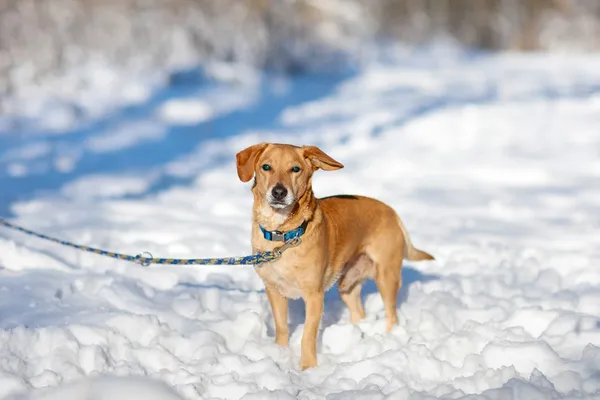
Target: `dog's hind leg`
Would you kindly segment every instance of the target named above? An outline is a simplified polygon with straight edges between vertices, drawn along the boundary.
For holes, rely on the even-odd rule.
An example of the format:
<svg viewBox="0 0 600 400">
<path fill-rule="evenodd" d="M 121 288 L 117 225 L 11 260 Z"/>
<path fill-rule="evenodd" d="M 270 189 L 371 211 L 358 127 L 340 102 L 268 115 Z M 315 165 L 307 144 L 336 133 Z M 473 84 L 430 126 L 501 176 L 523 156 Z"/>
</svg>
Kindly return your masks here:
<svg viewBox="0 0 600 400">
<path fill-rule="evenodd" d="M 358 323 L 361 319 L 365 318 L 365 312 L 362 303 L 361 296 L 362 282 L 358 282 L 348 291 L 344 292 L 340 291 L 340 296 L 343 301 L 350 311 L 351 318 L 351 322 L 354 324 Z"/>
<path fill-rule="evenodd" d="M 352 324 L 356 324 L 361 319 L 365 317 L 365 313 L 362 302 L 361 295 L 362 284 L 365 279 L 370 277 L 374 277 L 374 265 L 371 259 L 365 254 L 359 254 L 347 263 L 341 276 L 338 281 L 338 288 L 341 298 L 350 311 Z"/>
<path fill-rule="evenodd" d="M 403 258 L 402 243 L 398 243 L 385 246 L 374 246 L 366 251 L 375 264 L 375 280 L 384 304 L 386 319 L 386 331 L 389 332 L 398 323 L 397 308 L 396 310 L 397 300 L 397 296 L 402 283 L 401 276 L 401 271 Z"/>
<path fill-rule="evenodd" d="M 396 268 L 391 268 L 388 266 L 381 266 L 377 265 L 377 270 L 376 283 L 384 304 L 386 316 L 386 331 L 390 332 L 394 325 L 398 323 L 396 304 L 397 297 L 401 284 L 400 270 Z"/>
</svg>

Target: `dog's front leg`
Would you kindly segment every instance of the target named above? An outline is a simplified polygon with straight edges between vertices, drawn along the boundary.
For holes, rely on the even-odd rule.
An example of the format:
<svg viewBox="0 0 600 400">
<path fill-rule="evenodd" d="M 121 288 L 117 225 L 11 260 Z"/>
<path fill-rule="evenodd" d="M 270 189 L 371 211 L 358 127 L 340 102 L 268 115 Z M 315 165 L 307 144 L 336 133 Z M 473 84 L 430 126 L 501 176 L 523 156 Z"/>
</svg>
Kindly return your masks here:
<svg viewBox="0 0 600 400">
<path fill-rule="evenodd" d="M 267 296 L 271 306 L 274 320 L 276 337 L 275 342 L 281 346 L 288 346 L 289 338 L 288 315 L 288 299 L 280 294 L 278 290 L 267 286 L 266 289 Z"/>
<path fill-rule="evenodd" d="M 301 346 L 301 361 L 300 366 L 302 370 L 317 366 L 317 355 L 316 344 L 319 327 L 323 312 L 324 298 L 324 292 L 316 292 L 310 294 L 305 297 L 306 311 L 306 316 L 304 329 Z"/>
</svg>

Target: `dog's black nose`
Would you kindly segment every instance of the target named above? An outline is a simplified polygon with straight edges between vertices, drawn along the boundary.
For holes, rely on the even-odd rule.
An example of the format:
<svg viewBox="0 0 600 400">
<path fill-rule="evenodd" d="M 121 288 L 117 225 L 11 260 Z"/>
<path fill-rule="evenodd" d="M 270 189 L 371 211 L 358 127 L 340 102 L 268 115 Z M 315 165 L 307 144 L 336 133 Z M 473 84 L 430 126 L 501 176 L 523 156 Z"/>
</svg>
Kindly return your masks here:
<svg viewBox="0 0 600 400">
<path fill-rule="evenodd" d="M 272 192 L 272 197 L 276 200 L 280 201 L 284 199 L 287 195 L 288 192 L 286 188 L 282 185 L 278 183 L 273 187 Z"/>
</svg>

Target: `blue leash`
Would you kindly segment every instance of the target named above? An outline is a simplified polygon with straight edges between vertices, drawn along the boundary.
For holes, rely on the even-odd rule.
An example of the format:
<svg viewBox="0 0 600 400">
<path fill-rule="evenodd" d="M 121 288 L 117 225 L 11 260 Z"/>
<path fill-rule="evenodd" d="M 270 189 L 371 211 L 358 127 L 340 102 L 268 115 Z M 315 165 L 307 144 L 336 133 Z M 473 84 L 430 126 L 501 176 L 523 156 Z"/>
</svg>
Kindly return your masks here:
<svg viewBox="0 0 600 400">
<path fill-rule="evenodd" d="M 163 258 L 145 257 L 140 254 L 135 256 L 107 251 L 91 247 L 75 244 L 71 242 L 64 241 L 41 234 L 35 232 L 9 222 L 0 218 L 0 224 L 8 228 L 19 231 L 28 235 L 32 236 L 77 249 L 117 259 L 136 263 L 146 267 L 152 264 L 183 265 L 256 265 L 278 259 L 286 249 L 299 245 L 301 241 L 300 237 L 293 238 L 274 250 L 243 257 L 221 258 L 187 259 L 177 259 Z"/>
</svg>

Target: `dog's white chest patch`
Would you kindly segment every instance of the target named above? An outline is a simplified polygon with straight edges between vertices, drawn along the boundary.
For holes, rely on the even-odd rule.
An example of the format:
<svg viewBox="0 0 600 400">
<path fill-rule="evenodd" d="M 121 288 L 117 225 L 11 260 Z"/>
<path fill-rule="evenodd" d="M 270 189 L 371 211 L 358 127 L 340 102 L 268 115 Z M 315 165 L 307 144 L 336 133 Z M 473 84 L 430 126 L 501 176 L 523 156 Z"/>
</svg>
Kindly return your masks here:
<svg viewBox="0 0 600 400">
<path fill-rule="evenodd" d="M 258 273 L 265 282 L 277 289 L 282 296 L 292 299 L 297 299 L 301 297 L 302 293 L 293 272 L 281 262 L 264 263 L 258 270 Z"/>
<path fill-rule="evenodd" d="M 286 209 L 278 210 L 273 209 L 273 208 L 266 204 L 264 204 L 260 210 L 262 216 L 276 225 L 280 225 L 284 223 L 284 221 L 288 218 L 290 210 Z"/>
</svg>

